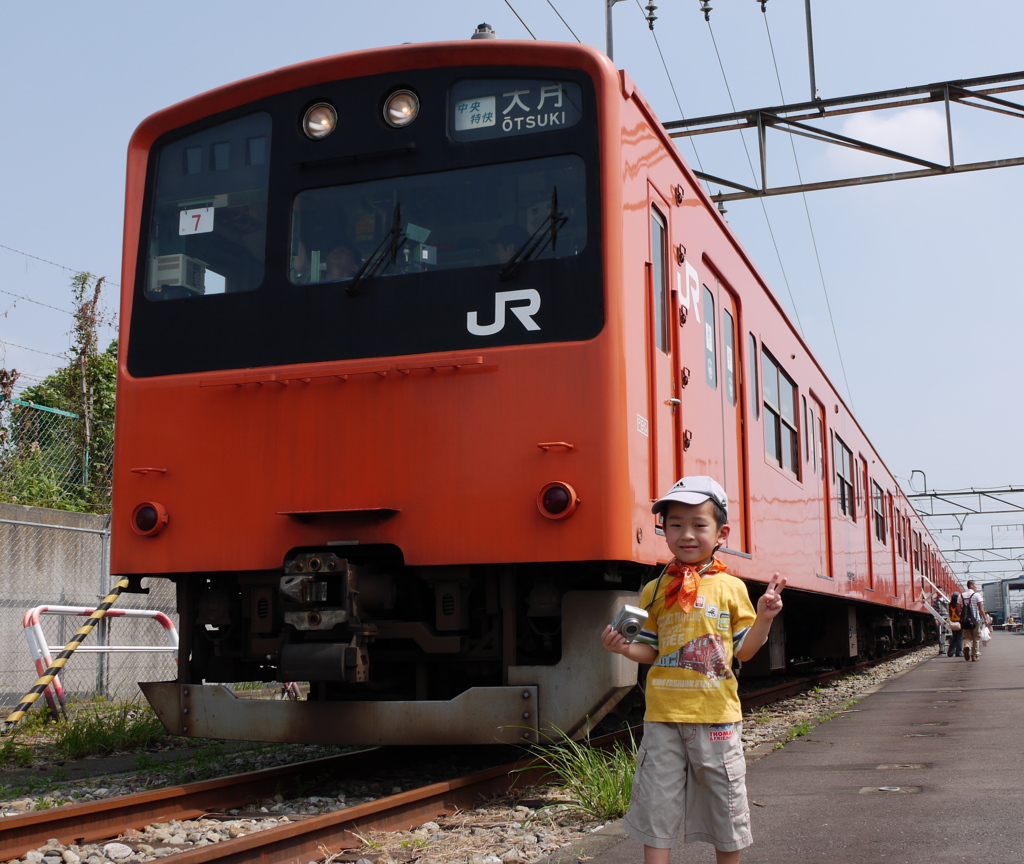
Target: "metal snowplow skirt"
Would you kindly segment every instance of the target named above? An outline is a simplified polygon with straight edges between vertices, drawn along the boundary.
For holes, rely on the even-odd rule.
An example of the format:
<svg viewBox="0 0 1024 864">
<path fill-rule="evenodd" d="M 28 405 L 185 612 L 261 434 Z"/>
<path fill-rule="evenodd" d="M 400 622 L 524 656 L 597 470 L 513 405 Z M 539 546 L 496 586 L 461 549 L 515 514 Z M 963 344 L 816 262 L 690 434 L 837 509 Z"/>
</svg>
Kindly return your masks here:
<svg viewBox="0 0 1024 864">
<path fill-rule="evenodd" d="M 214 739 L 357 745 L 492 744 L 536 741 L 537 719 L 537 687 L 472 688 L 451 701 L 312 702 L 241 699 L 224 685 L 181 684 L 173 682 L 140 682 L 142 690 L 169 734 Z"/>
</svg>

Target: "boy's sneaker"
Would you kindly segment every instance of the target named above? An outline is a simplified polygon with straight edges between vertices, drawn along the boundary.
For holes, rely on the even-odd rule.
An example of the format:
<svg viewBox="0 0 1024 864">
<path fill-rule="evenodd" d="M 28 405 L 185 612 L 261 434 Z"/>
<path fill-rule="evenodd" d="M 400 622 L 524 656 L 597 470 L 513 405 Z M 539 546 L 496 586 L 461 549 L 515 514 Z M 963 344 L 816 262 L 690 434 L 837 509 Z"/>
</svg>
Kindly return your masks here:
<svg viewBox="0 0 1024 864">
<path fill-rule="evenodd" d="M 965 661 L 971 661 L 971 647 L 964 647 L 963 652 Z"/>
</svg>

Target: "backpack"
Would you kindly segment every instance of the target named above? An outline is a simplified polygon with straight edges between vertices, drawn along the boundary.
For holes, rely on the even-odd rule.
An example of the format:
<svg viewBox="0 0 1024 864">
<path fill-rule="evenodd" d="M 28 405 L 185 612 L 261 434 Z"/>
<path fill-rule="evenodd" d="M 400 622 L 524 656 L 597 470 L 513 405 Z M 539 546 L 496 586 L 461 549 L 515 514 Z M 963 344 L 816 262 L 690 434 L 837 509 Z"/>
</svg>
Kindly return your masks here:
<svg viewBox="0 0 1024 864">
<path fill-rule="evenodd" d="M 962 628 L 969 630 L 977 628 L 979 623 L 973 602 L 976 592 L 969 597 L 962 597 L 962 609 L 960 619 Z"/>
</svg>

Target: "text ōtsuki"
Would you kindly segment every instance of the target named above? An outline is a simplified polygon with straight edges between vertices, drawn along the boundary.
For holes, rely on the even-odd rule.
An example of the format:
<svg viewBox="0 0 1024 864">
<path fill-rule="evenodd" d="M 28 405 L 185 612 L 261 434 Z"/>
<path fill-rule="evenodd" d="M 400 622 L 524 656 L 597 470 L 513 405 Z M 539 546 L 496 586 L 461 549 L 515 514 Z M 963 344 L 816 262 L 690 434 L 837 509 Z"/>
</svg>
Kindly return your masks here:
<svg viewBox="0 0 1024 864">
<path fill-rule="evenodd" d="M 496 127 L 507 134 L 561 127 L 567 125 L 567 114 L 563 109 L 564 91 L 561 82 L 504 91 L 500 97 L 492 95 L 461 100 L 455 104 L 455 131 L 464 131 L 477 128 Z"/>
</svg>

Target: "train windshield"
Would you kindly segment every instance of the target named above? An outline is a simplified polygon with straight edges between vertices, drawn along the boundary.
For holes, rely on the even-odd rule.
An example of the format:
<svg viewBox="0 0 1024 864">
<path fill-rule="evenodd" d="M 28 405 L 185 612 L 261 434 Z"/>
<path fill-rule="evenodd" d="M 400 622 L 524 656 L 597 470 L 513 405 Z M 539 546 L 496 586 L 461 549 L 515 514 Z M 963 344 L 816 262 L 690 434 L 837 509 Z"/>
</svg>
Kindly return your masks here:
<svg viewBox="0 0 1024 864">
<path fill-rule="evenodd" d="M 379 122 L 378 90 L 390 92 L 392 75 L 329 82 L 240 106 L 248 114 L 212 117 L 157 139 L 152 145 L 127 359 L 130 374 L 141 377 L 485 349 L 500 346 L 581 341 L 595 337 L 604 325 L 601 179 L 593 88 L 587 81 L 468 78 L 463 68 L 422 71 L 419 96 L 430 106 L 410 128 L 400 130 Z M 343 107 L 351 123 L 340 133 L 319 141 L 307 138 L 294 123 L 312 102 L 325 99 Z M 487 121 L 489 100 L 494 102 L 494 123 Z"/>
<path fill-rule="evenodd" d="M 160 155 L 157 168 L 153 218 L 149 244 L 149 270 L 146 281 L 146 298 L 157 301 L 254 290 L 263 282 L 266 240 L 271 130 L 271 115 L 262 112 L 215 126 L 165 146 Z"/>
<path fill-rule="evenodd" d="M 362 277 L 454 269 L 492 265 L 514 266 L 515 260 L 564 258 L 578 255 L 586 246 L 585 168 L 579 156 L 562 156 L 306 190 L 296 197 L 292 217 L 290 281 L 295 285 L 353 278 L 362 270 Z"/>
</svg>

